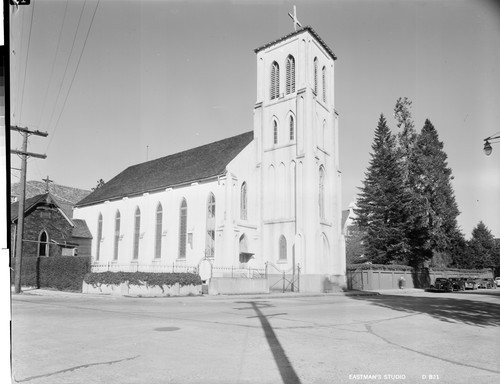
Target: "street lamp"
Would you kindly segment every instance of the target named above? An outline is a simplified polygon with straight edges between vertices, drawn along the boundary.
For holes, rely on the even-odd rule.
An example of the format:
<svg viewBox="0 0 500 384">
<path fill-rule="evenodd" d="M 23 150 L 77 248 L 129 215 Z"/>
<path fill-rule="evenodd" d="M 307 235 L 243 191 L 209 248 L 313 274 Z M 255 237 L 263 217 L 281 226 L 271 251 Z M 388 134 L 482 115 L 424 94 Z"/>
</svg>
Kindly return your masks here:
<svg viewBox="0 0 500 384">
<path fill-rule="evenodd" d="M 484 152 L 488 157 L 492 152 L 492 147 L 490 141 L 493 143 L 495 143 L 497 142 L 493 140 L 499 140 L 500 138 L 500 132 L 484 139 L 484 146 L 483 150 Z"/>
</svg>

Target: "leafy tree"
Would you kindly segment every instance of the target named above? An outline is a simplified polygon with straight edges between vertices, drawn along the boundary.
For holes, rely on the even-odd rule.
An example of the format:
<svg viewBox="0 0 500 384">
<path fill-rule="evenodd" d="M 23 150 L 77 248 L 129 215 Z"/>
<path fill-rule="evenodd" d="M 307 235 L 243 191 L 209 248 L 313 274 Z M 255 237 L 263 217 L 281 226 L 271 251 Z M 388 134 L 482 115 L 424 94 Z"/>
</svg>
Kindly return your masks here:
<svg viewBox="0 0 500 384">
<path fill-rule="evenodd" d="M 389 130 L 385 117 L 381 114 L 375 133 L 370 162 L 357 203 L 358 207 L 355 211 L 357 215 L 356 223 L 364 233 L 363 242 L 367 259 L 375 263 L 385 264 L 393 262 L 399 263 L 404 262 L 408 259 L 410 249 L 406 235 L 406 223 L 408 219 L 408 204 L 410 200 L 405 188 L 404 177 L 396 147 L 396 140 Z"/>
<path fill-rule="evenodd" d="M 349 231 L 345 238 L 346 240 L 346 264 L 355 264 L 365 262 L 366 260 L 364 256 L 365 250 L 364 251 L 363 240 L 364 234 L 357 225 L 349 226 Z"/>
<path fill-rule="evenodd" d="M 416 150 L 418 135 L 415 129 L 411 113 L 412 103 L 407 97 L 397 99 L 394 111 L 394 116 L 397 122 L 397 127 L 402 130 L 398 134 L 398 160 L 401 166 L 403 174 L 403 189 L 407 197 L 406 214 L 407 219 L 404 225 L 404 230 L 409 248 L 407 255 L 407 263 L 415 267 L 421 266 L 424 262 L 432 257 L 432 252 L 429 246 L 426 236 L 426 230 L 423 218 L 424 214 L 423 199 L 419 190 L 415 188 L 419 178 L 420 173 L 416 165 L 417 163 L 416 158 L 418 155 Z"/>
<path fill-rule="evenodd" d="M 476 227 L 472 231 L 472 236 L 468 243 L 468 247 L 469 265 L 476 269 L 489 268 L 495 267 L 495 264 L 497 255 L 496 242 L 491 232 L 481 220 Z"/>
<path fill-rule="evenodd" d="M 91 188 L 91 191 L 94 191 L 102 187 L 105 183 L 103 179 L 99 179 L 97 182 L 97 183 L 96 187 Z"/>
<path fill-rule="evenodd" d="M 397 122 L 397 125 L 401 132 L 399 132 L 398 137 L 400 148 L 404 159 L 411 160 L 411 155 L 412 149 L 416 141 L 417 134 L 414 127 L 414 123 L 412 119 L 411 112 L 411 108 L 412 102 L 406 97 L 402 98 L 400 97 L 396 102 L 394 110 L 394 116 Z"/>
</svg>

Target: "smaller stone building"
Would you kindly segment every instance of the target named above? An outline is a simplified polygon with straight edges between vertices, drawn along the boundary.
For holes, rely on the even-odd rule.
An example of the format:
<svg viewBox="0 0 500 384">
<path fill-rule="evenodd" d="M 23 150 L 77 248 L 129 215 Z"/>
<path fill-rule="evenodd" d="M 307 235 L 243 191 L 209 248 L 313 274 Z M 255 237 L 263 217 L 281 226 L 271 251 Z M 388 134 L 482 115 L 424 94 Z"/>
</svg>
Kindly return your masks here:
<svg viewBox="0 0 500 384">
<path fill-rule="evenodd" d="M 70 214 L 65 211 L 51 193 L 43 193 L 30 198 L 25 201 L 24 220 L 23 251 L 23 257 L 71 256 L 89 256 L 92 238 L 92 236 L 84 220 L 72 219 Z M 11 242 L 12 256 L 15 256 L 16 246 L 16 240 L 18 224 L 18 215 L 19 203 L 16 202 L 11 205 Z"/>
</svg>

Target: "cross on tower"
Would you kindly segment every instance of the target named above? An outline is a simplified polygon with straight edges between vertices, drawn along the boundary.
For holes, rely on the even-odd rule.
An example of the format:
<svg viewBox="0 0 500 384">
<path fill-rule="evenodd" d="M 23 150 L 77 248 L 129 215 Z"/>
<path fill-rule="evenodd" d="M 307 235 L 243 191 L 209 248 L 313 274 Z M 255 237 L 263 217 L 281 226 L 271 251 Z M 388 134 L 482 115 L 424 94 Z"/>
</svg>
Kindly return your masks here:
<svg viewBox="0 0 500 384">
<path fill-rule="evenodd" d="M 294 4 L 293 9 L 293 15 L 290 13 L 287 14 L 293 19 L 294 29 L 296 32 L 297 30 L 297 26 L 302 27 L 301 23 L 298 20 L 296 14 L 296 7 Z"/>
<path fill-rule="evenodd" d="M 48 175 L 46 179 L 42 179 L 42 181 L 44 181 L 46 185 L 46 191 L 48 194 L 49 190 L 49 183 L 53 182 L 53 180 L 50 180 Z"/>
</svg>

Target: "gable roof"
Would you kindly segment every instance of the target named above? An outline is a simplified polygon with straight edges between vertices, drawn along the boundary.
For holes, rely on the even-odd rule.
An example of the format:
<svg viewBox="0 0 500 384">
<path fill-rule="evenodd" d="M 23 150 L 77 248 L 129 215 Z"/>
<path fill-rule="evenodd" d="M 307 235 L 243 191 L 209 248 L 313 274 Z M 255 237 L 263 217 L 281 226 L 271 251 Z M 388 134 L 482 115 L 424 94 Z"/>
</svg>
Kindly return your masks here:
<svg viewBox="0 0 500 384">
<path fill-rule="evenodd" d="M 151 192 L 204 180 L 225 174 L 226 167 L 253 139 L 253 130 L 242 134 L 185 151 L 129 167 L 79 202 L 76 206 L 82 206 L 95 204 L 109 200 Z"/>
<path fill-rule="evenodd" d="M 52 183 L 49 186 L 49 191 L 52 197 L 56 199 L 59 204 L 64 204 L 68 206 L 74 205 L 88 195 L 92 191 Z M 45 182 L 34 180 L 30 180 L 26 182 L 26 188 L 25 193 L 26 199 L 43 194 L 47 192 L 47 187 Z M 21 183 L 16 183 L 11 185 L 11 197 L 19 197 L 21 190 Z"/>
<path fill-rule="evenodd" d="M 336 55 L 333 52 L 312 27 L 306 26 L 271 42 L 260 47 L 255 49 L 254 52 L 257 53 L 269 47 L 287 39 L 297 35 L 305 31 L 307 31 L 311 33 L 325 50 L 332 59 L 335 60 L 337 59 Z"/>
<path fill-rule="evenodd" d="M 55 198 L 49 193 L 45 193 L 30 198 L 25 200 L 24 211 L 25 215 L 37 206 L 40 205 L 52 205 L 59 209 L 62 214 L 69 223 L 73 225 L 71 218 L 61 207 Z M 18 220 L 19 212 L 19 201 L 11 204 L 10 218 L 12 224 Z"/>
</svg>

